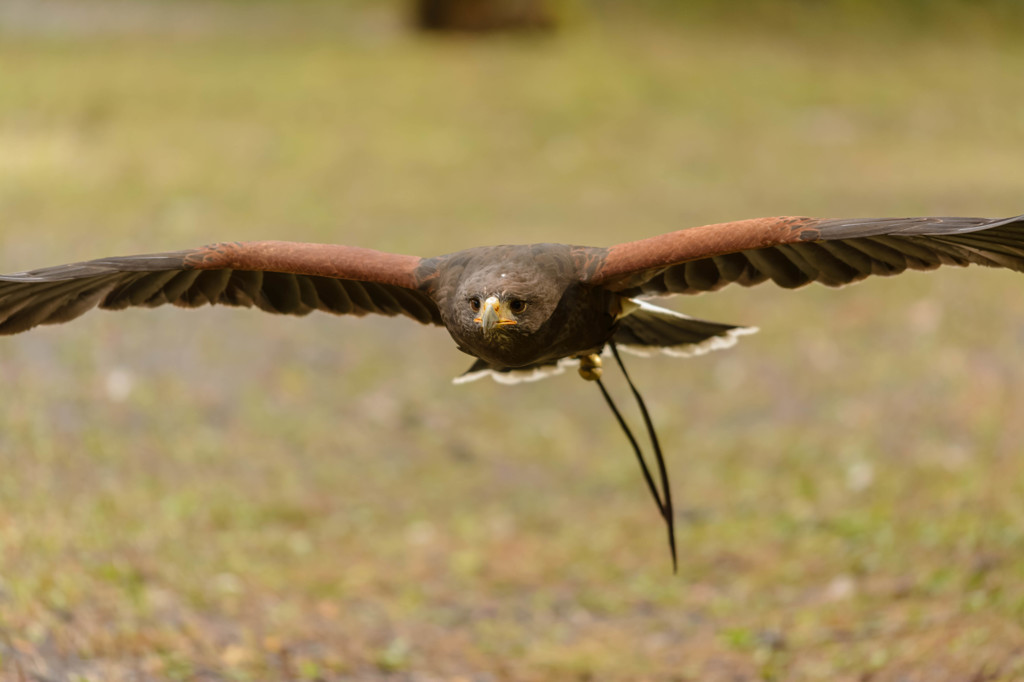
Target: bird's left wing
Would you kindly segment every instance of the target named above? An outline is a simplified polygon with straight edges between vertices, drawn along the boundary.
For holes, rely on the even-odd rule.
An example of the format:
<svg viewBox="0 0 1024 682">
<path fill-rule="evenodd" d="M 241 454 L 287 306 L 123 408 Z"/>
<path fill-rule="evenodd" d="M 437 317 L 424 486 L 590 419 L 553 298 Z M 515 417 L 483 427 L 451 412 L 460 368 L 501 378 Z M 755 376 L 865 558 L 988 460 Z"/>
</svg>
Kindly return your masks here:
<svg viewBox="0 0 1024 682">
<path fill-rule="evenodd" d="M 95 307 L 117 310 L 132 306 L 153 307 L 168 303 L 187 308 L 211 304 L 254 307 L 273 313 L 304 315 L 317 309 L 337 314 L 364 314 L 405 315 L 426 324 L 442 324 L 436 303 L 421 287 L 416 272 L 421 258 L 347 246 L 268 241 L 223 243 L 179 252 L 107 258 L 0 276 L 0 334 L 14 334 L 39 325 L 66 322 Z"/>
<path fill-rule="evenodd" d="M 761 218 L 692 228 L 609 247 L 601 257 L 588 259 L 582 270 L 582 280 L 629 296 L 697 293 L 716 290 L 730 283 L 752 286 L 769 280 L 788 289 L 815 282 L 835 287 L 858 281 L 870 275 L 894 275 L 909 269 L 928 270 L 944 265 L 978 264 L 1024 271 L 1024 216 L 1002 219 L 943 217 L 832 220 L 801 217 Z"/>
</svg>

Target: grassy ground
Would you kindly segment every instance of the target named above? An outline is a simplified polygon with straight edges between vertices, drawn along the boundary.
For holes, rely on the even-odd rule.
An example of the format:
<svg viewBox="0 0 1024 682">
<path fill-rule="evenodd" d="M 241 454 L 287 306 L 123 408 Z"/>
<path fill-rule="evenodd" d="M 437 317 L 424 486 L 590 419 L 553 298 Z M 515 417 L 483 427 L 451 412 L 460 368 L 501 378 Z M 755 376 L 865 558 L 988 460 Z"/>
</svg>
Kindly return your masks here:
<svg viewBox="0 0 1024 682">
<path fill-rule="evenodd" d="M 0 668 L 5 679 L 88 680 L 1009 680 L 1024 677 L 1024 364 L 1024 299 L 1020 275 L 973 268 L 873 281 L 845 290 L 731 290 L 675 303 L 694 315 L 763 327 L 734 350 L 694 360 L 636 360 L 631 364 L 662 432 L 680 503 L 681 573 L 671 575 L 663 533 L 630 454 L 594 388 L 570 375 L 520 387 L 448 384 L 468 364 L 441 331 L 389 319 L 279 318 L 242 310 L 103 312 L 0 342 Z M 48 13 L 8 13 L 0 50 L 0 271 L 234 239 L 285 238 L 346 243 L 428 255 L 482 243 L 556 241 L 605 245 L 690 225 L 761 215 L 1009 215 L 1024 211 L 1024 47 L 995 30 L 889 28 L 884 41 L 823 21 L 818 31 L 610 13 L 578 17 L 571 29 L 547 39 L 426 40 L 408 34 L 388 4 L 274 6 L 88 5 L 50 3 Z"/>
</svg>

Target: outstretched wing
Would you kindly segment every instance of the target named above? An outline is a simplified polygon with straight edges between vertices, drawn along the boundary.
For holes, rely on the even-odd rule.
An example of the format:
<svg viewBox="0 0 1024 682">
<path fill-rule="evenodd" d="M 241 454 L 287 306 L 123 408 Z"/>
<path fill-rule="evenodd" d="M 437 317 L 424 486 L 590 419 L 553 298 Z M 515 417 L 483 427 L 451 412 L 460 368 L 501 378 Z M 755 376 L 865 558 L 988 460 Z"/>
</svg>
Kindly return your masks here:
<svg viewBox="0 0 1024 682">
<path fill-rule="evenodd" d="M 364 314 L 405 315 L 424 323 L 442 324 L 437 306 L 427 293 L 420 290 L 416 270 L 421 258 L 345 246 L 267 241 L 216 244 L 187 251 L 101 259 L 0 276 L 0 334 L 16 334 L 38 325 L 66 322 L 95 307 L 117 310 L 132 306 L 153 307 L 168 303 L 184 307 L 196 307 L 209 304 L 255 307 L 274 313 L 304 315 L 318 309 L 337 314 Z"/>
<path fill-rule="evenodd" d="M 1024 271 L 1024 216 L 1005 219 L 943 217 L 831 220 L 801 217 L 763 218 L 692 228 L 610 247 L 603 258 L 591 260 L 583 274 L 589 284 L 600 285 L 627 296 L 694 293 L 716 290 L 732 282 L 750 287 L 769 280 L 785 288 L 796 288 L 815 281 L 834 287 L 858 281 L 870 275 L 895 275 L 908 269 L 927 270 L 946 265 L 978 264 Z"/>
</svg>

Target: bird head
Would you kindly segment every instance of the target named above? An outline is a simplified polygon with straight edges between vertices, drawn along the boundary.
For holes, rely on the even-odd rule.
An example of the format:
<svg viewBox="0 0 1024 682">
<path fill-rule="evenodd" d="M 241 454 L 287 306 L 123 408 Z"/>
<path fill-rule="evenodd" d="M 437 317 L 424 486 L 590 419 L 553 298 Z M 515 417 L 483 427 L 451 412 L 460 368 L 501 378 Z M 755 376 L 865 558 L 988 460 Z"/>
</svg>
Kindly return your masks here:
<svg viewBox="0 0 1024 682">
<path fill-rule="evenodd" d="M 463 351 L 484 360 L 494 367 L 520 367 L 545 358 L 545 354 L 557 351 L 557 338 L 565 332 L 565 326 L 551 320 L 561 306 L 570 311 L 578 304 L 574 296 L 565 297 L 566 288 L 575 280 L 547 261 L 554 259 L 535 246 L 502 246 L 470 251 L 462 268 L 452 271 L 459 276 L 440 304 L 446 326 Z"/>
</svg>

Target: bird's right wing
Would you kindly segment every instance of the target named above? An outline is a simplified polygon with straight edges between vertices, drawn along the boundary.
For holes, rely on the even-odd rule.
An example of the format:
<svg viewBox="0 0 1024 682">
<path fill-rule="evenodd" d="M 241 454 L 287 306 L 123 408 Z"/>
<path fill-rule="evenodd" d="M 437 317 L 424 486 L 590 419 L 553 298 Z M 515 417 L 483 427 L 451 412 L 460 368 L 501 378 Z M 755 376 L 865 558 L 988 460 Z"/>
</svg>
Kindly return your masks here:
<svg viewBox="0 0 1024 682">
<path fill-rule="evenodd" d="M 691 228 L 610 247 L 600 256 L 586 259 L 581 270 L 586 283 L 605 287 L 626 296 L 688 294 L 716 290 L 730 283 L 750 286 L 769 281 L 789 289 L 816 282 L 835 287 L 858 281 L 872 275 L 894 275 L 909 269 L 928 270 L 944 265 L 978 264 L 1024 271 L 1024 216 L 1005 219 L 946 217 L 863 219 L 824 219 L 800 217 L 762 218 Z"/>
<path fill-rule="evenodd" d="M 268 241 L 223 243 L 178 252 L 107 258 L 0 276 L 0 334 L 15 334 L 41 324 L 64 323 L 95 307 L 115 310 L 133 306 L 153 307 L 168 303 L 188 308 L 214 304 L 253 307 L 273 313 L 304 315 L 318 309 L 337 314 L 405 315 L 425 324 L 442 324 L 439 311 L 431 296 L 420 288 L 416 272 L 421 258 L 347 246 Z"/>
</svg>

